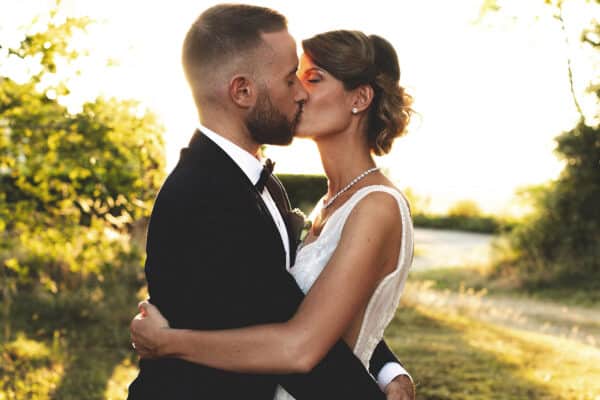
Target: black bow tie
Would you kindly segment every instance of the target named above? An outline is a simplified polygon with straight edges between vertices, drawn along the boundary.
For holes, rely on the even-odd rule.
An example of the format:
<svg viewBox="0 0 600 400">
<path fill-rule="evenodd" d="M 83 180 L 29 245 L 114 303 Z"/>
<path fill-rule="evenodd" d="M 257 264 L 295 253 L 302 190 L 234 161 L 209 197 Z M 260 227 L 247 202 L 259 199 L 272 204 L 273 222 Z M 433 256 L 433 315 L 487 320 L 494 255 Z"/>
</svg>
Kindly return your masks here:
<svg viewBox="0 0 600 400">
<path fill-rule="evenodd" d="M 275 163 L 271 160 L 270 159 L 266 159 L 264 166 L 263 164 L 263 169 L 261 172 L 259 179 L 255 185 L 255 186 L 259 193 L 262 193 L 267 182 L 267 181 L 272 174 Z"/>
</svg>

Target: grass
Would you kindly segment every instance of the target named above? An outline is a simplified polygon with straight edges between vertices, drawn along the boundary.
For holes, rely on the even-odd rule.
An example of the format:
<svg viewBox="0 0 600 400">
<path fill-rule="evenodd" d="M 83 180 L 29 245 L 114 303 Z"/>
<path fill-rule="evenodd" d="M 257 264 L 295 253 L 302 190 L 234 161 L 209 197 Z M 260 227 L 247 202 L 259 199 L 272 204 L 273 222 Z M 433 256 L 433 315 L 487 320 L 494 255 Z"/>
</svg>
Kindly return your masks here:
<svg viewBox="0 0 600 400">
<path fill-rule="evenodd" d="M 600 399 L 600 352 L 597 348 L 550 336 L 524 332 L 485 323 L 456 311 L 440 310 L 405 301 L 386 333 L 387 340 L 410 371 L 417 385 L 419 399 L 472 399 Z M 12 333 L 10 338 L 0 343 L 0 400 L 27 399 L 37 400 L 52 399 L 68 400 L 83 399 L 123 399 L 126 395 L 127 386 L 137 373 L 136 358 L 130 348 L 127 327 L 141 293 L 140 288 L 141 280 L 138 276 L 116 280 L 81 296 L 72 293 L 60 300 L 39 295 L 23 294 L 16 301 L 10 317 Z M 449 287 L 455 284 L 451 278 L 442 282 Z M 467 273 L 462 279 L 470 278 Z"/>
<path fill-rule="evenodd" d="M 485 290 L 488 295 L 498 295 L 552 302 L 569 306 L 579 306 L 593 308 L 600 307 L 600 288 L 595 280 L 585 284 L 572 287 L 564 285 L 560 287 L 526 287 L 521 284 L 516 277 L 507 275 L 495 276 L 491 273 L 490 267 L 484 266 L 473 266 L 464 268 L 450 267 L 443 267 L 421 271 L 411 272 L 411 280 L 423 282 L 428 281 L 433 283 L 432 288 L 439 290 L 449 290 L 457 293 L 465 288 L 471 288 L 476 291 Z"/>
<path fill-rule="evenodd" d="M 104 329 L 82 328 L 76 338 L 68 334 L 58 340 L 58 345 L 53 345 L 45 338 L 35 335 L 28 337 L 22 332 L 17 333 L 17 339 L 1 344 L 0 349 L 2 364 L 0 371 L 0 399 L 5 400 L 29 399 L 33 400 L 52 399 L 71 400 L 80 399 L 125 399 L 127 386 L 135 376 L 135 361 L 122 340 L 117 345 L 109 339 L 91 340 L 100 332 L 105 333 Z"/>
<path fill-rule="evenodd" d="M 494 234 L 513 229 L 515 225 L 513 221 L 504 220 L 498 217 L 493 216 L 475 215 L 470 216 L 462 215 L 437 215 L 422 213 L 414 213 L 413 218 L 414 226 L 419 227 L 436 229 L 455 230 L 468 232 L 485 233 Z"/>
<path fill-rule="evenodd" d="M 550 336 L 522 332 L 485 323 L 453 313 L 438 312 L 415 304 L 401 308 L 385 334 L 388 342 L 411 372 L 416 384 L 419 399 L 512 399 L 588 399 L 595 400 L 600 398 L 600 350 Z"/>
<path fill-rule="evenodd" d="M 14 400 L 29 399 L 33 400 L 56 399 L 64 400 L 97 399 L 125 399 L 128 385 L 135 376 L 137 359 L 130 347 L 128 324 L 136 309 L 141 281 L 139 277 L 124 276 L 90 290 L 84 289 L 64 295 L 57 295 L 25 293 L 18 296 L 11 310 L 10 320 L 12 333 L 8 340 L 0 341 L 0 400 Z"/>
</svg>

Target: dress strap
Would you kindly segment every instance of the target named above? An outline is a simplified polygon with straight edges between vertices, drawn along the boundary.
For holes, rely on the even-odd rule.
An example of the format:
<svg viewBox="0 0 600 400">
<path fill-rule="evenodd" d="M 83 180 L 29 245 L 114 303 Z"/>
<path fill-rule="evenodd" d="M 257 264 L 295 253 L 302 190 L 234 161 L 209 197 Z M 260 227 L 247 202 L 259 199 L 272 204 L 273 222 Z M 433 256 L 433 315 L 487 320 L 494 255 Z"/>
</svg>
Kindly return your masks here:
<svg viewBox="0 0 600 400">
<path fill-rule="evenodd" d="M 341 215 L 339 216 L 340 220 L 336 222 L 335 226 L 339 229 L 338 234 L 340 234 L 347 219 L 356 205 L 369 194 L 375 192 L 384 192 L 389 194 L 395 198 L 399 207 L 402 226 L 402 242 L 412 248 L 413 244 L 412 231 L 412 223 L 410 207 L 408 202 L 404 195 L 399 191 L 393 188 L 383 185 L 370 185 L 362 188 L 355 192 L 349 200 L 342 206 Z M 406 256 L 406 252 L 401 252 L 399 263 L 400 265 L 404 262 L 403 258 Z"/>
<path fill-rule="evenodd" d="M 342 217 L 343 221 L 347 218 L 356 205 L 369 194 L 375 192 L 386 192 L 396 199 L 402 215 L 402 219 L 410 217 L 411 213 L 409 204 L 406 198 L 400 191 L 385 185 L 370 185 L 362 188 L 355 192 L 347 202 L 340 207 L 343 208 Z"/>
</svg>

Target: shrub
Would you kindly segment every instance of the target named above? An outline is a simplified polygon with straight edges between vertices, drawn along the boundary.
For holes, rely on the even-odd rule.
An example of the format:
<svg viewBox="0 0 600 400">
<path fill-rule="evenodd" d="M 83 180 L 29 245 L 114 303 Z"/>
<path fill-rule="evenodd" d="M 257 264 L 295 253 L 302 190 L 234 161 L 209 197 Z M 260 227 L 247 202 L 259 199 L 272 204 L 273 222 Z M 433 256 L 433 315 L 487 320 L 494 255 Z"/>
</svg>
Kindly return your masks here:
<svg viewBox="0 0 600 400">
<path fill-rule="evenodd" d="M 277 174 L 278 177 L 284 185 L 289 196 L 292 207 L 297 207 L 307 214 L 310 212 L 319 200 L 327 191 L 327 181 L 326 177 L 322 175 L 286 174 Z"/>
<path fill-rule="evenodd" d="M 531 285 L 551 285 L 580 284 L 600 279 L 600 130 L 580 122 L 576 128 L 557 137 L 557 153 L 566 160 L 566 165 L 558 180 L 548 185 L 532 188 L 528 194 L 535 207 L 534 213 L 517 228 L 509 238 L 517 254 L 514 264 L 520 271 L 525 282 Z"/>
</svg>

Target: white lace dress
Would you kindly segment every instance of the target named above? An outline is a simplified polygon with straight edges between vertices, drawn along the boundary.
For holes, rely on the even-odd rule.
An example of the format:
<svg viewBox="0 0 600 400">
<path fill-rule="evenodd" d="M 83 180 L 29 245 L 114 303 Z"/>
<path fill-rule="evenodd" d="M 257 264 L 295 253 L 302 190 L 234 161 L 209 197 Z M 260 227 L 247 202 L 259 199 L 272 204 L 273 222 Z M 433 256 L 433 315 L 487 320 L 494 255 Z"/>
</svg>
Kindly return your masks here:
<svg viewBox="0 0 600 400">
<path fill-rule="evenodd" d="M 382 338 L 385 329 L 392 319 L 398 306 L 402 292 L 413 256 L 413 227 L 408 204 L 401 193 L 389 187 L 381 185 L 373 185 L 364 187 L 355 192 L 350 199 L 333 213 L 329 218 L 318 238 L 314 241 L 300 248 L 297 254 L 296 262 L 290 272 L 293 276 L 302 290 L 307 293 L 333 254 L 338 244 L 346 220 L 357 203 L 370 193 L 375 192 L 386 192 L 393 196 L 397 201 L 401 213 L 402 233 L 402 244 L 396 269 L 385 277 L 378 285 L 368 303 L 356 343 L 353 349 L 354 354 L 361 360 L 366 369 L 369 365 L 369 361 L 376 346 Z M 276 391 L 274 400 L 293 400 L 292 396 L 279 386 Z M 312 221 L 321 208 L 320 203 L 311 214 Z"/>
</svg>

